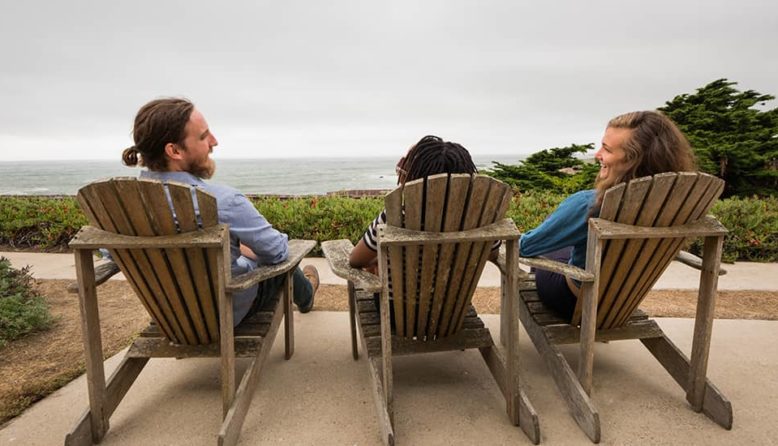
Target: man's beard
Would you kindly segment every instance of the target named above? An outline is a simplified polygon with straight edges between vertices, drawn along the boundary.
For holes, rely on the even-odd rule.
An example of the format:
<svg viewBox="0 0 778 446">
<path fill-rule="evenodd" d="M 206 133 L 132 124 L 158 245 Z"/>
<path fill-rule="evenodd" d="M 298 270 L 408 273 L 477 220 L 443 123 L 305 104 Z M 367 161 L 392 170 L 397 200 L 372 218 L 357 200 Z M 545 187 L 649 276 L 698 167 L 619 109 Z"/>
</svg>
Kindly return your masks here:
<svg viewBox="0 0 778 446">
<path fill-rule="evenodd" d="M 210 157 L 206 157 L 205 159 L 189 166 L 189 173 L 199 178 L 204 179 L 210 179 L 214 175 L 215 171 L 215 162 Z"/>
</svg>

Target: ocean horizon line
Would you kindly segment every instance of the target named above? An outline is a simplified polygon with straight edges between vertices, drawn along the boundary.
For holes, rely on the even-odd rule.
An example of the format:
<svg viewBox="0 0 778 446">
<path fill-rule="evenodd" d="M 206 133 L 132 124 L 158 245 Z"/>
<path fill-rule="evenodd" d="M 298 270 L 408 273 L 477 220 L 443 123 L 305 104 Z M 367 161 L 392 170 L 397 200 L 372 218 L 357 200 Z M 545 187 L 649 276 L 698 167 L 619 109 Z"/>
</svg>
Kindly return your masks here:
<svg viewBox="0 0 778 446">
<path fill-rule="evenodd" d="M 241 158 L 215 159 L 217 168 L 212 182 L 229 185 L 246 194 L 293 196 L 298 195 L 318 195 L 347 190 L 388 190 L 396 185 L 396 157 L 375 157 L 266 158 L 253 159 Z M 84 185 L 103 178 L 139 175 L 143 168 L 124 166 L 120 160 L 76 160 L 56 161 L 52 160 L 0 162 L 0 195 L 73 195 Z M 515 164 L 519 159 L 514 156 L 484 155 L 472 157 L 479 171 L 494 168 L 494 162 Z"/>
<path fill-rule="evenodd" d="M 216 162 L 223 161 L 261 161 L 304 160 L 380 160 L 399 159 L 399 156 L 393 155 L 361 155 L 319 155 L 289 156 L 281 157 L 277 156 L 269 157 L 225 157 L 217 155 L 212 157 Z M 0 164 L 25 163 L 60 163 L 64 162 L 68 163 L 87 162 L 121 162 L 121 157 L 117 155 L 116 157 L 106 158 L 50 159 L 28 159 L 10 160 L 6 159 L 0 160 Z M 495 158 L 504 160 L 515 157 L 518 162 L 531 154 L 504 154 L 494 153 L 492 154 L 471 154 L 472 159 L 482 162 L 486 158 Z"/>
</svg>

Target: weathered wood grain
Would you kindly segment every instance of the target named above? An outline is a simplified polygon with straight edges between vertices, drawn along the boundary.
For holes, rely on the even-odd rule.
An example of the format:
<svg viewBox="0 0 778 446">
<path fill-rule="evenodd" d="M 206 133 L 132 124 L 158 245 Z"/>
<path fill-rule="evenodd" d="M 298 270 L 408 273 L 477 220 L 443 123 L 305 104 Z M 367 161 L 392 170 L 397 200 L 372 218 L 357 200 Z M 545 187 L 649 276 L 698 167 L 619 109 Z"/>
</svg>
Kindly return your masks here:
<svg viewBox="0 0 778 446">
<path fill-rule="evenodd" d="M 515 246 L 519 234 L 513 222 L 503 218 L 511 201 L 509 187 L 493 179 L 479 176 L 444 174 L 409 182 L 388 194 L 385 200 L 388 224 L 378 227 L 378 288 L 373 277 L 364 280 L 359 276 L 366 273 L 349 268 L 347 260 L 352 247 L 346 240 L 323 242 L 322 248 L 334 272 L 349 281 L 350 320 L 357 327 L 352 329 L 352 356 L 358 358 L 356 339 L 361 337 L 363 350 L 367 353 L 373 393 L 383 440 L 386 444 L 394 442 L 392 356 L 481 347 L 484 359 L 504 394 L 509 418 L 521 427 L 532 441 L 538 443 L 540 436 L 537 415 L 521 389 L 518 373 L 518 311 L 513 315 L 511 352 L 506 360 L 496 351 L 491 335 L 470 304 L 475 285 L 489 255 L 492 242 L 502 240 L 512 244 L 511 267 L 503 270 L 508 277 L 506 290 L 509 295 L 518 289 L 519 277 L 526 278 L 518 269 L 516 259 L 518 252 Z M 395 309 L 394 328 L 389 317 L 389 305 Z M 377 307 L 372 292 L 377 290 L 381 293 Z"/>
<path fill-rule="evenodd" d="M 237 328 L 233 328 L 232 297 L 229 291 L 241 289 L 278 274 L 290 274 L 300 261 L 315 245 L 315 241 L 290 241 L 290 256 L 286 262 L 232 279 L 229 265 L 230 251 L 228 230 L 225 225 L 219 225 L 215 198 L 187 185 L 129 178 L 101 181 L 87 185 L 78 192 L 78 201 L 93 226 L 83 227 L 71 243 L 76 254 L 79 295 L 82 302 L 84 341 L 87 352 L 87 379 L 90 396 L 90 408 L 78 421 L 66 438 L 66 444 L 88 444 L 99 441 L 108 429 L 108 420 L 150 357 L 220 356 L 224 421 L 218 444 L 235 444 L 262 366 L 286 310 L 286 320 L 290 320 L 291 279 L 281 293 L 285 298 L 270 299 L 260 312 L 248 318 Z M 152 317 L 152 324 L 132 345 L 123 362 L 106 385 L 100 349 L 99 321 L 91 250 L 105 246 Z M 235 355 L 251 357 L 252 361 L 235 392 Z M 291 356 L 293 341 L 290 323 L 286 332 L 287 357 Z"/>
<path fill-rule="evenodd" d="M 684 390 L 693 409 L 704 412 L 716 422 L 729 429 L 732 422 L 731 405 L 706 377 L 717 278 L 720 273 L 721 242 L 727 231 L 718 221 L 705 215 L 723 189 L 723 182 L 708 175 L 696 173 L 666 173 L 633 181 L 607 191 L 598 218 L 590 219 L 587 249 L 586 273 L 592 275 L 593 281 L 585 282 L 571 324 L 563 323 L 541 303 L 532 282 L 522 281 L 519 285 L 522 309 L 520 318 L 537 349 L 546 362 L 556 383 L 579 425 L 595 443 L 600 439 L 599 417 L 590 399 L 593 375 L 593 342 L 626 339 L 640 339 Z M 658 325 L 636 308 L 648 291 L 675 256 L 685 237 L 706 237 L 691 362 L 666 337 Z M 573 374 L 568 364 L 555 345 L 580 342 L 578 377 Z"/>
</svg>

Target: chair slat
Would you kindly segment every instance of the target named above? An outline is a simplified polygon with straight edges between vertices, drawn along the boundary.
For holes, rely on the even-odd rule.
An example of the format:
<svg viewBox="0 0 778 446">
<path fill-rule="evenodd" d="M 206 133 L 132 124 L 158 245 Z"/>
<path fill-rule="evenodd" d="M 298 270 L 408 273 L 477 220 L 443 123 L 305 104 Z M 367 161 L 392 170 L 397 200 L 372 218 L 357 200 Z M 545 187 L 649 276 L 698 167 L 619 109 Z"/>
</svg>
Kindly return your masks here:
<svg viewBox="0 0 778 446">
<path fill-rule="evenodd" d="M 387 224 L 398 227 L 404 227 L 403 204 L 403 193 L 404 187 L 400 187 L 385 196 L 385 208 L 387 219 Z M 405 318 L 401 303 L 404 298 L 405 290 L 405 283 L 401 280 L 397 282 L 390 282 L 395 311 L 395 325 L 397 333 L 405 333 Z M 397 246 L 388 248 L 388 257 L 387 261 L 390 271 L 396 270 L 403 271 L 403 260 L 404 247 Z M 384 290 L 384 294 L 382 298 L 389 298 L 388 290 Z M 401 272 L 397 275 L 401 278 Z"/>
<path fill-rule="evenodd" d="M 427 336 L 426 329 L 428 325 L 429 311 L 434 293 L 434 282 L 439 250 L 439 245 L 422 245 L 422 265 L 418 303 L 418 313 L 417 317 L 415 335 L 421 337 Z M 438 232 L 442 230 L 443 215 L 449 198 L 447 193 L 449 179 L 447 174 L 429 176 L 426 186 L 424 220 L 423 226 L 424 230 Z"/>
<path fill-rule="evenodd" d="M 466 268 L 469 262 L 472 243 L 468 242 L 457 243 L 454 252 L 454 262 L 450 276 L 447 293 L 437 328 L 437 336 L 441 337 L 448 334 L 457 302 Z M 480 218 L 480 211 L 488 193 L 489 178 L 479 176 L 473 178 L 463 214 L 461 230 L 467 230 L 477 228 Z"/>
<path fill-rule="evenodd" d="M 448 336 L 461 329 L 464 316 L 463 311 L 470 306 L 470 301 L 477 285 L 478 280 L 488 259 L 492 242 L 472 243 L 469 261 L 465 269 L 465 273 L 452 317 L 452 322 L 449 326 Z M 477 185 L 482 182 L 484 187 L 487 191 L 487 196 L 483 204 L 483 208 L 479 213 L 478 227 L 486 226 L 495 222 L 500 209 L 505 208 L 507 184 L 488 181 L 487 177 L 477 177 L 473 182 Z"/>
<path fill-rule="evenodd" d="M 212 274 L 210 282 L 211 286 L 211 293 L 212 301 L 203 301 L 203 309 L 209 333 L 212 339 L 218 339 L 219 335 L 218 318 L 218 314 L 217 310 L 218 306 L 217 298 L 218 294 L 216 277 Z M 215 197 L 205 193 L 198 188 L 196 195 L 200 210 L 203 228 L 207 228 L 218 224 L 218 220 L 217 203 Z M 217 271 L 217 253 L 213 250 L 206 250 L 206 259 L 209 271 L 213 272 Z M 227 282 L 227 278 L 223 279 Z"/>
<path fill-rule="evenodd" d="M 429 323 L 425 334 L 430 338 L 436 336 L 439 322 L 442 315 L 443 308 L 452 276 L 455 259 L 455 245 L 451 244 L 441 246 L 435 276 L 434 293 Z M 447 197 L 442 231 L 446 232 L 459 231 L 462 227 L 462 221 L 470 190 L 472 179 L 471 175 L 460 174 L 451 176 L 447 192 Z"/>
<path fill-rule="evenodd" d="M 188 321 L 179 314 L 171 307 L 169 299 L 165 295 L 162 287 L 148 258 L 143 250 L 133 249 L 116 249 L 116 253 L 129 253 L 124 259 L 128 269 L 136 271 L 132 276 L 142 290 L 144 283 L 148 293 L 143 293 L 143 298 L 156 303 L 164 314 L 180 342 L 196 343 L 196 337 Z M 113 221 L 116 233 L 133 236 L 137 235 L 122 205 L 113 181 L 95 183 L 93 189 Z"/>
<path fill-rule="evenodd" d="M 143 305 L 149 313 L 158 323 L 169 338 L 175 342 L 183 338 L 183 334 L 179 329 L 174 331 L 173 326 L 168 320 L 166 315 L 159 306 L 154 299 L 150 298 L 151 293 L 143 280 L 139 279 L 140 275 L 134 262 L 127 251 L 109 249 L 110 255 L 120 268 L 134 291 Z M 87 215 L 91 224 L 98 228 L 116 233 L 116 228 L 96 192 L 95 185 L 91 184 L 80 189 L 77 195 L 77 199 L 81 207 Z"/>
<path fill-rule="evenodd" d="M 710 193 L 713 177 L 706 175 L 698 175 L 697 180 L 689 193 L 687 198 L 681 204 L 673 218 L 672 225 L 681 225 L 694 220 L 695 210 L 701 201 Z M 665 262 L 658 262 L 653 269 L 645 275 L 645 280 L 637 285 L 641 293 L 647 293 L 664 271 L 670 263 L 670 259 Z M 675 240 L 671 239 L 663 239 L 657 241 L 658 245 L 655 251 L 655 256 L 661 258 L 672 258 L 683 242 L 682 239 Z"/>
<path fill-rule="evenodd" d="M 140 189 L 140 182 L 133 180 L 125 180 L 111 182 L 127 210 L 127 215 L 137 236 L 148 236 L 163 235 L 156 232 L 152 225 L 152 219 L 147 211 L 152 209 L 147 207 Z M 183 314 L 184 306 L 183 301 L 176 283 L 175 275 L 169 266 L 164 250 L 158 249 L 146 249 L 144 252 L 152 266 L 157 279 L 164 292 L 155 296 L 155 300 L 166 299 L 168 305 L 172 310 L 174 314 Z M 189 321 L 177 318 L 180 325 L 189 325 Z M 193 329 L 190 325 L 186 330 L 193 333 Z"/>
<path fill-rule="evenodd" d="M 415 314 L 420 273 L 419 269 L 421 261 L 420 250 L 419 246 L 406 246 L 404 254 L 404 271 L 392 269 L 390 273 L 392 283 L 405 280 L 405 294 L 402 300 L 395 298 L 395 315 L 396 317 L 398 304 L 404 313 L 404 331 L 396 332 L 410 338 L 414 335 L 415 323 Z M 405 218 L 403 228 L 415 230 L 422 230 L 424 198 L 424 179 L 406 183 L 403 192 L 403 206 Z"/>
<path fill-rule="evenodd" d="M 631 295 L 636 277 L 641 277 L 644 273 L 643 269 L 650 258 L 642 255 L 645 240 L 641 239 L 625 240 L 621 259 L 611 279 L 611 285 L 600 299 L 607 311 L 598 311 L 597 326 L 610 326 L 622 311 L 622 307 L 631 300 L 623 298 L 617 300 L 617 296 L 623 292 Z M 640 226 L 653 226 L 677 177 L 677 173 L 663 173 L 655 176 L 634 224 Z"/>
<path fill-rule="evenodd" d="M 698 173 L 697 180 L 695 184 L 675 216 L 672 223 L 673 226 L 687 224 L 698 220 L 706 215 L 723 191 L 724 181 L 708 174 Z M 653 286 L 671 262 L 681 248 L 684 242 L 682 238 L 660 240 L 654 256 L 661 259 L 650 272 L 646 274 L 647 279 L 639 287 L 639 295 L 644 297 Z M 622 323 L 626 321 L 626 317 L 623 315 L 617 323 Z M 640 302 L 639 301 L 633 305 L 636 309 Z"/>
<path fill-rule="evenodd" d="M 657 239 L 648 239 L 644 242 L 637 261 L 633 269 L 638 270 L 630 273 L 622 288 L 626 290 L 632 290 L 631 294 L 625 299 L 625 304 L 615 317 L 610 319 L 605 326 L 618 326 L 623 325 L 645 297 L 649 290 L 645 288 L 645 282 L 649 279 L 652 272 L 658 268 L 665 269 L 660 266 L 665 256 L 657 256 L 656 252 L 662 241 Z M 657 227 L 667 227 L 671 225 L 682 207 L 689 199 L 689 195 L 698 178 L 697 173 L 687 172 L 679 172 L 670 192 L 656 218 L 652 226 Z"/>
<path fill-rule="evenodd" d="M 150 221 L 153 232 L 157 235 L 175 235 L 178 231 L 165 187 L 161 182 L 141 179 L 138 184 Z M 183 308 L 184 304 L 184 295 L 194 293 L 194 289 L 188 269 L 184 249 L 164 249 L 165 256 L 178 290 L 178 297 Z M 178 343 L 184 343 L 182 338 Z"/>
<path fill-rule="evenodd" d="M 147 284 L 151 293 L 147 298 L 156 302 L 165 314 L 174 331 L 178 331 L 179 342 L 189 344 L 197 342 L 197 338 L 191 323 L 178 308 L 174 306 L 175 300 L 173 296 L 168 296 L 158 276 L 156 266 L 152 263 L 146 250 L 129 250 L 137 265 L 142 278 Z M 124 198 L 116 187 L 119 182 L 136 182 L 134 178 L 123 179 L 119 178 L 98 185 L 98 192 L 103 191 L 103 202 L 107 210 L 114 220 L 117 233 L 129 235 L 141 235 L 133 226 L 128 211 L 121 202 Z"/>
<path fill-rule="evenodd" d="M 626 186 L 624 182 L 605 191 L 599 214 L 599 217 L 608 220 L 613 221 L 618 214 Z M 580 322 L 582 315 L 582 302 L 579 300 L 576 304 L 571 323 L 576 324 Z M 608 240 L 604 242 L 603 252 L 607 251 L 610 241 Z"/>
<path fill-rule="evenodd" d="M 200 343 L 210 343 L 210 337 L 205 322 L 205 317 L 201 307 L 203 302 L 212 303 L 214 299 L 211 293 L 211 286 L 209 282 L 209 273 L 205 259 L 205 250 L 200 248 L 185 248 L 190 273 L 195 287 L 195 294 L 184 293 L 184 299 L 186 303 L 189 317 L 193 324 Z M 193 191 L 187 187 L 175 187 L 171 184 L 168 188 L 173 205 L 181 232 L 188 232 L 197 230 L 199 226 L 192 197 Z"/>
<path fill-rule="evenodd" d="M 616 222 L 633 225 L 642 207 L 643 201 L 650 188 L 651 182 L 651 178 L 642 178 L 640 179 L 631 181 L 624 192 L 618 212 L 614 219 Z M 622 240 L 611 240 L 604 249 L 601 266 L 599 273 L 600 276 L 598 297 L 604 296 L 611 285 L 611 279 L 621 259 L 621 256 L 625 242 Z M 598 314 L 602 311 L 608 311 L 611 302 L 604 302 L 600 299 L 598 303 Z M 580 309 L 576 309 L 574 315 L 580 316 Z M 576 306 L 581 307 L 582 303 L 579 298 Z M 603 209 L 608 204 L 604 198 L 603 203 Z M 576 324 L 580 323 L 580 319 L 576 319 L 572 322 Z"/>
</svg>

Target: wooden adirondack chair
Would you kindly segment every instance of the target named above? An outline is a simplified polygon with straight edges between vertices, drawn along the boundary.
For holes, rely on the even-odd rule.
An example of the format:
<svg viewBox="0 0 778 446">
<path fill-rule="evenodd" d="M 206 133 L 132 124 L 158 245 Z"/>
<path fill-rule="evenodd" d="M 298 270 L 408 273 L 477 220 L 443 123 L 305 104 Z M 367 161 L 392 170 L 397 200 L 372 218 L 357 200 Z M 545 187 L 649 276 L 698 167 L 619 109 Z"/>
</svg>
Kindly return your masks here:
<svg viewBox="0 0 778 446">
<path fill-rule="evenodd" d="M 520 426 L 535 444 L 540 440 L 537 415 L 519 385 L 518 366 L 517 278 L 513 272 L 518 270 L 516 244 L 519 234 L 513 222 L 504 217 L 511 200 L 510 188 L 499 181 L 483 176 L 441 174 L 409 182 L 385 196 L 387 224 L 378 231 L 379 276 L 349 267 L 348 257 L 354 246 L 347 240 L 322 242 L 322 248 L 334 273 L 347 279 L 353 358 L 358 359 L 356 331 L 358 325 L 363 348 L 367 353 L 373 393 L 383 439 L 386 444 L 394 444 L 392 356 L 407 354 L 478 348 L 504 395 L 510 422 Z M 507 361 L 494 345 L 491 335 L 471 305 L 472 296 L 495 240 L 504 240 L 508 247 L 507 262 L 511 265 L 503 281 L 508 284 L 503 310 L 515 316 L 508 319 Z M 390 301 L 394 308 L 394 327 L 390 322 Z M 379 309 L 373 296 L 381 292 Z"/>
<path fill-rule="evenodd" d="M 534 280 L 523 281 L 520 292 L 521 320 L 537 349 L 551 370 L 551 374 L 577 422 L 594 443 L 600 440 L 599 415 L 591 401 L 594 342 L 627 339 L 639 339 L 686 392 L 688 401 L 696 412 L 702 411 L 721 426 L 730 429 L 732 424 L 732 405 L 706 377 L 707 364 L 723 240 L 726 230 L 717 220 L 706 215 L 723 190 L 724 182 L 707 174 L 683 172 L 660 174 L 613 187 L 606 192 L 599 217 L 589 220 L 586 270 L 540 258 L 530 259 L 520 258 L 520 262 L 537 268 L 556 271 L 583 282 L 582 291 L 570 325 L 538 301 Z M 703 258 L 691 361 L 666 337 L 660 327 L 637 307 L 676 255 L 687 237 L 705 237 Z M 577 376 L 555 345 L 581 342 Z"/>
<path fill-rule="evenodd" d="M 84 226 L 69 244 L 75 253 L 90 405 L 64 440 L 66 445 L 86 445 L 100 442 L 109 428 L 109 418 L 149 359 L 153 357 L 221 357 L 223 420 L 217 444 L 235 444 L 257 383 L 259 370 L 270 349 L 283 317 L 285 324 L 286 359 L 293 354 L 292 283 L 291 275 L 299 262 L 315 245 L 314 241 L 293 240 L 289 242 L 289 256 L 287 262 L 258 269 L 237 277 L 231 276 L 228 226 L 218 223 L 215 197 L 187 185 L 131 178 L 122 178 L 95 182 L 82 188 L 76 197 L 92 226 Z M 92 250 L 106 247 L 153 319 L 151 325 L 133 342 L 121 364 L 106 383 L 102 355 L 96 285 L 106 281 L 115 268 L 100 268 L 96 278 Z M 233 329 L 232 293 L 279 274 L 286 274 L 286 283 L 281 292 L 257 313 Z M 235 357 L 253 358 L 236 391 Z"/>
</svg>

